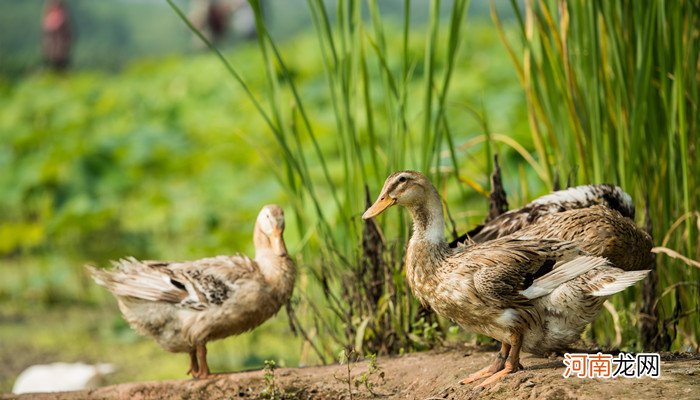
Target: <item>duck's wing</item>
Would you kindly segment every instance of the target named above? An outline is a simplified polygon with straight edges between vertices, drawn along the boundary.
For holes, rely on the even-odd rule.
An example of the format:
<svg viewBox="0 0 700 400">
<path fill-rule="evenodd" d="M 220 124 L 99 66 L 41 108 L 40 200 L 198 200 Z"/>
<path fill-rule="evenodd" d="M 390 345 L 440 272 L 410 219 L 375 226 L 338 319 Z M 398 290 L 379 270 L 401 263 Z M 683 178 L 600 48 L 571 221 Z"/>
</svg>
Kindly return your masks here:
<svg viewBox="0 0 700 400">
<path fill-rule="evenodd" d="M 625 192 L 619 187 L 607 184 L 597 184 L 580 186 L 558 191 L 539 197 L 520 209 L 512 210 L 502 214 L 478 226 L 451 243 L 451 247 L 456 247 L 456 243 L 462 243 L 468 238 L 478 243 L 484 242 L 514 233 L 532 224 L 544 216 L 569 210 L 588 208 L 597 205 L 602 205 L 615 210 L 627 218 L 634 219 L 635 209 L 630 195 Z"/>
<path fill-rule="evenodd" d="M 535 240 L 523 238 L 507 237 L 490 242 L 486 245 L 475 245 L 465 250 L 468 254 L 469 263 L 475 271 L 473 277 L 475 289 L 479 297 L 490 303 L 503 308 L 530 306 L 530 300 L 547 295 L 561 285 L 595 268 L 608 265 L 607 260 L 603 258 L 585 255 L 571 242 L 556 240 Z"/>
<path fill-rule="evenodd" d="M 156 302 L 166 302 L 180 307 L 199 310 L 222 304 L 235 289 L 236 280 L 255 276 L 257 269 L 254 261 L 244 256 L 219 256 L 187 262 L 139 261 L 132 257 L 113 262 L 114 268 L 110 270 L 99 269 L 89 266 L 87 268 L 97 283 L 107 288 L 116 296 L 129 297 Z"/>
</svg>

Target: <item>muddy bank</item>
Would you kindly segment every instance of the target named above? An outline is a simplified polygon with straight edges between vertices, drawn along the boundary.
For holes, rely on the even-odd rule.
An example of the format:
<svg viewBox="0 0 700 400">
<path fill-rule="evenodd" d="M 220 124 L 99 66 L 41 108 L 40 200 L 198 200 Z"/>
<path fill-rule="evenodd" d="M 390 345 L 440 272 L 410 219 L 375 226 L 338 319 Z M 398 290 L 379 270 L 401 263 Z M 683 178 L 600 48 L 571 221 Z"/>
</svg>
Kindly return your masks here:
<svg viewBox="0 0 700 400">
<path fill-rule="evenodd" d="M 251 399 L 270 398 L 269 393 L 274 390 L 278 398 L 297 399 L 350 399 L 350 389 L 353 399 L 463 399 L 482 398 L 505 399 L 658 399 L 700 399 L 700 354 L 665 354 L 662 358 L 660 379 L 645 378 L 589 379 L 563 378 L 564 365 L 561 358 L 540 358 L 527 355 L 521 360 L 526 370 L 518 372 L 483 390 L 458 384 L 465 376 L 489 363 L 496 352 L 472 348 L 460 348 L 377 359 L 378 370 L 370 374 L 368 362 L 351 364 L 349 386 L 347 365 L 337 365 L 318 367 L 277 369 L 274 374 L 274 385 L 265 380 L 265 372 L 260 370 L 218 375 L 213 378 L 199 381 L 189 380 L 126 383 L 88 391 L 16 396 L 0 394 L 0 399 L 43 399 L 47 400 L 90 399 L 126 399 L 135 400 L 158 399 Z M 367 377 L 368 385 L 362 382 L 363 373 Z"/>
</svg>

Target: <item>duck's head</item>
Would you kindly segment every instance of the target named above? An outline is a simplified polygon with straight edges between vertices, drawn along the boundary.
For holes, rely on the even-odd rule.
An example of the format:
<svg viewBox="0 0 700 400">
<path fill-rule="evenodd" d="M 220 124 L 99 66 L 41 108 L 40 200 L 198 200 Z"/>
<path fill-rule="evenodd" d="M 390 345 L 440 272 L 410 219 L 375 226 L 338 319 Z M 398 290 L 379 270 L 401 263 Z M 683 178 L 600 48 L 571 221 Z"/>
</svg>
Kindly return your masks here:
<svg viewBox="0 0 700 400">
<path fill-rule="evenodd" d="M 436 190 L 430 181 L 422 174 L 418 172 L 409 170 L 397 172 L 389 176 L 385 182 L 378 198 L 365 212 L 361 218 L 368 219 L 378 215 L 388 208 L 396 204 L 401 205 L 409 209 L 413 209 L 420 205 L 425 204 L 433 198 L 437 196 Z"/>
<path fill-rule="evenodd" d="M 265 205 L 258 215 L 254 231 L 254 240 L 256 251 L 267 250 L 271 250 L 276 256 L 287 256 L 287 251 L 283 236 L 285 225 L 284 213 L 281 207 L 277 205 Z"/>
</svg>

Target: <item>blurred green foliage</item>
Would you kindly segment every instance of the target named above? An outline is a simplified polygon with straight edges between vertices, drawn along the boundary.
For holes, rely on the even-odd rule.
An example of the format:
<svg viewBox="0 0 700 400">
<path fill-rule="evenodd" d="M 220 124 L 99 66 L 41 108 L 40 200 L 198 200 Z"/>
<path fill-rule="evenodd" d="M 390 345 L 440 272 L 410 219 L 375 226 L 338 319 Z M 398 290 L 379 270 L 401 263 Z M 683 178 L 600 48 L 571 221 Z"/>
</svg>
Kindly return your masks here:
<svg viewBox="0 0 700 400">
<path fill-rule="evenodd" d="M 226 127 L 238 125 L 225 108 L 234 107 L 223 95 L 227 92 L 213 79 L 206 79 L 206 60 L 202 59 L 185 69 L 175 61 L 156 64 L 142 64 L 115 78 L 94 74 L 66 77 L 42 75 L 23 81 L 3 100 L 0 127 L 3 132 L 2 166 L 7 173 L 1 177 L 3 232 L 14 231 L 1 246 L 3 256 L 52 252 L 78 255 L 101 262 L 125 252 L 148 256 L 159 250 L 148 238 L 153 236 L 170 237 L 176 232 L 187 232 L 166 245 L 186 251 L 189 239 L 207 231 L 212 248 L 245 229 L 228 229 L 229 225 L 244 223 L 249 226 L 250 215 L 223 211 L 240 203 L 238 192 L 256 184 L 256 196 L 274 189 L 256 180 L 255 164 L 261 162 L 255 151 Z M 236 164 L 226 164 L 227 159 L 250 165 L 250 174 L 238 174 Z M 221 115 L 215 122 L 208 118 L 217 107 Z"/>
<path fill-rule="evenodd" d="M 95 69 L 116 71 L 138 59 L 148 58 L 152 59 L 201 50 L 201 46 L 168 7 L 165 1 L 141 0 L 113 0 L 105 1 L 83 0 L 63 0 L 69 8 L 75 38 L 71 66 L 80 70 Z M 21 79 L 27 72 L 35 72 L 41 67 L 41 22 L 46 0 L 0 0 L 0 82 L 4 79 L 13 81 Z M 287 0 L 265 3 L 265 15 L 273 33 L 280 38 L 289 38 L 308 29 L 310 22 L 304 0 Z M 400 15 L 402 0 L 383 0 L 379 6 L 391 17 Z M 418 2 L 412 5 L 412 17 L 416 23 L 426 22 L 428 10 Z M 241 38 L 231 29 L 225 39 L 217 45 L 227 48 L 237 45 Z M 476 2 L 471 14 L 488 15 L 488 3 Z M 191 2 L 187 0 L 176 0 L 177 4 L 187 11 Z M 326 0 L 327 5 L 334 9 L 335 0 Z M 441 8 L 445 13 L 449 8 L 449 4 L 443 4 Z M 506 8 L 505 17 L 513 16 Z"/>
</svg>

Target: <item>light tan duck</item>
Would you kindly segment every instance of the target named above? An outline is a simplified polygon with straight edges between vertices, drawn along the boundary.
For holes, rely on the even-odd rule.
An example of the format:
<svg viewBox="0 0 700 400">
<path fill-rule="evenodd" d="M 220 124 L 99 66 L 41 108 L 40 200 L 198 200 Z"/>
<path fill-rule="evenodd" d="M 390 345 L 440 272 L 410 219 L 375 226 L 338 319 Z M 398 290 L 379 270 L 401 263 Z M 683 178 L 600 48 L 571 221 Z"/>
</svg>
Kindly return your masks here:
<svg viewBox="0 0 700 400">
<path fill-rule="evenodd" d="M 453 247 L 458 243 L 463 243 L 469 240 L 479 243 L 494 239 L 503 236 L 508 235 L 537 223 L 542 219 L 564 212 L 575 210 L 583 211 L 595 207 L 603 207 L 617 211 L 623 218 L 634 221 L 635 209 L 631 196 L 625 192 L 619 187 L 608 184 L 593 184 L 579 186 L 553 192 L 538 198 L 521 208 L 508 211 L 484 222 L 451 243 Z"/>
<path fill-rule="evenodd" d="M 251 259 L 242 255 L 215 257 L 186 262 L 139 261 L 131 257 L 113 263 L 115 268 L 110 271 L 87 267 L 97 283 L 105 287 L 116 296 L 121 311 L 130 325 L 141 334 L 152 337 L 166 350 L 172 352 L 187 352 L 190 356 L 190 373 L 197 378 L 204 378 L 210 375 L 206 357 L 206 346 L 207 342 L 242 333 L 255 328 L 274 315 L 292 294 L 295 277 L 295 265 L 288 255 L 283 238 L 284 224 L 283 210 L 277 205 L 269 205 L 262 208 L 257 218 L 254 230 L 255 258 Z"/>
<path fill-rule="evenodd" d="M 498 358 L 489 366 L 467 377 L 462 383 L 469 383 L 481 378 L 488 377 L 480 386 L 488 385 L 521 368 L 519 360 L 521 350 L 540 354 L 562 349 L 579 338 L 584 328 L 597 314 L 606 298 L 644 278 L 648 271 L 627 272 L 611 266 L 605 258 L 587 255 L 572 242 L 555 239 L 524 238 L 516 235 L 506 236 L 484 243 L 450 248 L 444 237 L 444 221 L 441 201 L 436 190 L 426 177 L 416 171 L 400 171 L 388 177 L 377 200 L 363 215 L 364 219 L 372 218 L 396 203 L 408 209 L 413 220 L 413 233 L 407 247 L 406 260 L 406 279 L 414 294 L 424 304 L 433 308 L 439 315 L 451 319 L 467 330 L 492 337 L 502 342 Z"/>
</svg>

